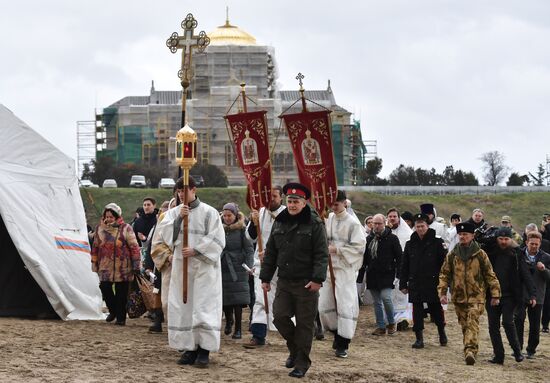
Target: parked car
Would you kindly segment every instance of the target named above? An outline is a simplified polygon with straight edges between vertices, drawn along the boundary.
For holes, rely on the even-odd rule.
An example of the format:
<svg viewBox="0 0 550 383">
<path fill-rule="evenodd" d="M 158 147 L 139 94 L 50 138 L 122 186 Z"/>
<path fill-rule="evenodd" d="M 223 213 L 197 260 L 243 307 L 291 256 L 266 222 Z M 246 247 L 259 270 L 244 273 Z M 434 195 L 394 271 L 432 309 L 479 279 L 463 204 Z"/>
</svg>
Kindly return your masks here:
<svg viewBox="0 0 550 383">
<path fill-rule="evenodd" d="M 203 187 L 205 186 L 205 182 L 203 177 L 200 175 L 191 175 L 191 176 L 194 180 L 197 187 Z"/>
<path fill-rule="evenodd" d="M 129 185 L 130 187 L 143 188 L 147 186 L 145 176 L 141 175 L 132 175 L 131 180 Z"/>
<path fill-rule="evenodd" d="M 160 182 L 159 180 L 158 188 L 167 189 L 172 189 L 175 185 L 175 181 L 171 178 L 161 178 Z"/>
<path fill-rule="evenodd" d="M 96 184 L 92 183 L 92 181 L 86 179 L 78 181 L 80 182 L 80 187 L 89 188 L 97 188 L 100 187 Z"/>
<path fill-rule="evenodd" d="M 116 180 L 112 179 L 105 179 L 102 185 L 103 188 L 117 188 L 117 184 Z"/>
</svg>

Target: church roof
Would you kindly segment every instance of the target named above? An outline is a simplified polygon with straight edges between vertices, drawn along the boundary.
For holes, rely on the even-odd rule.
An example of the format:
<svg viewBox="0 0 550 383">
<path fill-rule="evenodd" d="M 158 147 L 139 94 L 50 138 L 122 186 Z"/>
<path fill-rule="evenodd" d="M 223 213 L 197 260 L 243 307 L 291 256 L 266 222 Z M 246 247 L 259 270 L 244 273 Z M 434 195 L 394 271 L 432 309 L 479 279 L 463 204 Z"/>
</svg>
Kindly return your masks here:
<svg viewBox="0 0 550 383">
<path fill-rule="evenodd" d="M 110 105 L 109 108 L 125 106 L 145 106 L 150 104 L 173 105 L 179 104 L 181 101 L 181 91 L 159 91 L 153 90 L 150 96 L 127 96 Z M 333 94 L 331 90 L 305 90 L 305 97 L 310 100 L 317 102 L 329 102 L 332 110 L 349 113 L 347 110 L 337 105 Z M 291 90 L 282 90 L 279 93 L 282 102 L 293 102 L 299 99 L 300 95 L 299 91 Z"/>
<path fill-rule="evenodd" d="M 216 28 L 215 30 L 207 34 L 210 39 L 210 45 L 222 46 L 225 45 L 256 45 L 256 39 L 251 35 L 245 31 L 238 27 L 230 24 L 228 18 L 225 24 Z"/>
</svg>

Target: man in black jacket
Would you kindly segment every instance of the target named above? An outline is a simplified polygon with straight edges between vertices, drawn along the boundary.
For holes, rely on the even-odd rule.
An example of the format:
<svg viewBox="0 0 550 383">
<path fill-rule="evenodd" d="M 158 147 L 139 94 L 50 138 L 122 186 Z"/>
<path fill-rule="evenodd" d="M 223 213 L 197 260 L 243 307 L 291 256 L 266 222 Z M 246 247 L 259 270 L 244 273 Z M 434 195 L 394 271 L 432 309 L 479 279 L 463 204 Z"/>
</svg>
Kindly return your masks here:
<svg viewBox="0 0 550 383">
<path fill-rule="evenodd" d="M 517 329 L 520 346 L 523 347 L 523 341 L 524 325 L 526 314 L 526 310 L 529 320 L 529 334 L 528 343 L 526 349 L 528 359 L 533 359 L 540 339 L 540 333 L 541 315 L 543 304 L 545 298 L 546 286 L 550 281 L 550 255 L 540 249 L 542 237 L 540 233 L 536 232 L 530 232 L 527 236 L 526 246 L 523 253 L 522 261 L 527 264 L 528 270 L 532 277 L 536 288 L 536 305 L 532 306 L 528 305 L 529 294 L 524 286 L 523 300 L 516 309 L 515 316 L 515 321 Z"/>
<path fill-rule="evenodd" d="M 288 375 L 292 377 L 303 378 L 312 363 L 309 357 L 313 340 L 314 322 L 317 313 L 320 287 L 325 280 L 328 261 L 328 245 L 325 226 L 321 218 L 306 202 L 310 196 L 310 191 L 304 186 L 298 183 L 289 183 L 282 188 L 287 198 L 287 209 L 282 211 L 276 218 L 266 248 L 266 253 L 260 273 L 263 291 L 269 291 L 271 287 L 270 281 L 278 268 L 278 280 L 276 296 L 273 305 L 273 323 L 286 341 L 290 354 L 285 364 L 287 368 L 294 368 Z M 294 315 L 296 324 L 291 319 Z"/>
<path fill-rule="evenodd" d="M 396 328 L 393 305 L 391 295 L 401 258 L 402 252 L 398 237 L 392 233 L 390 228 L 385 226 L 385 217 L 381 214 L 376 214 L 373 218 L 373 229 L 367 238 L 367 244 L 364 257 L 363 267 L 366 271 L 366 277 L 367 289 L 369 289 L 372 295 L 377 327 L 372 334 L 378 336 L 387 334 L 391 335 L 395 334 Z M 387 327 L 384 318 L 384 311 L 388 321 Z"/>
<path fill-rule="evenodd" d="M 446 255 L 443 239 L 436 237 L 436 231 L 428 227 L 428 216 L 424 214 L 418 214 L 414 216 L 415 230 L 411 236 L 410 240 L 406 243 L 400 269 L 400 290 L 405 294 L 409 294 L 409 300 L 413 305 L 413 330 L 417 338 L 412 347 L 418 349 L 424 347 L 423 336 L 424 302 L 428 304 L 428 309 L 438 329 L 440 345 L 447 345 L 447 338 L 444 328 L 444 316 L 437 290 L 439 279 L 439 274 Z"/>
<path fill-rule="evenodd" d="M 490 261 L 501 287 L 501 297 L 499 306 L 492 306 L 488 303 L 491 299 L 487 299 L 486 307 L 488 318 L 489 332 L 494 354 L 493 358 L 488 361 L 494 364 L 503 364 L 505 352 L 500 331 L 502 316 L 502 325 L 517 362 L 521 362 L 524 358 L 522 354 L 514 320 L 514 310 L 517 305 L 523 302 L 523 291 L 525 287 L 529 297 L 529 304 L 533 306 L 536 304 L 536 290 L 531 276 L 527 269 L 526 263 L 522 261 L 522 255 L 518 245 L 512 238 L 513 234 L 510 227 L 500 227 L 497 233 L 496 243 L 487 246 L 486 250 Z"/>
</svg>

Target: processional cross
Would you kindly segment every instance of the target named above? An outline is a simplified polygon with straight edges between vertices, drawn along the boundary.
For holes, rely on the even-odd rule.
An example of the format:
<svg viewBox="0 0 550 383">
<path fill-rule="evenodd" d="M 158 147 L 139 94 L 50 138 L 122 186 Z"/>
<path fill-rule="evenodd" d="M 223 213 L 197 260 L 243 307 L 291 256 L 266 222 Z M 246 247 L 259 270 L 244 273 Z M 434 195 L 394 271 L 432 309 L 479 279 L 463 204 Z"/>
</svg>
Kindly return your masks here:
<svg viewBox="0 0 550 383">
<path fill-rule="evenodd" d="M 167 39 L 166 44 L 172 53 L 176 53 L 178 49 L 182 49 L 182 57 L 181 68 L 178 72 L 178 76 L 183 89 L 182 94 L 182 110 L 181 127 L 176 136 L 176 160 L 183 171 L 183 181 L 184 199 L 183 204 L 188 207 L 189 173 L 190 169 L 197 161 L 197 135 L 186 123 L 186 108 L 187 90 L 190 84 L 192 56 L 193 48 L 202 53 L 209 44 L 210 41 L 205 32 L 201 31 L 198 36 L 194 35 L 194 31 L 198 24 L 192 14 L 188 14 L 180 24 L 184 31 L 181 37 L 176 31 Z M 182 243 L 183 269 L 183 304 L 187 303 L 188 287 L 188 257 L 184 256 L 188 245 L 188 222 L 189 218 L 186 214 L 183 218 L 183 239 Z"/>
<path fill-rule="evenodd" d="M 210 42 L 210 39 L 203 30 L 197 36 L 193 33 L 198 24 L 197 21 L 190 12 L 181 23 L 181 27 L 184 29 L 182 37 L 177 32 L 173 32 L 166 42 L 166 44 L 172 53 L 176 53 L 179 48 L 182 52 L 181 68 L 178 72 L 178 76 L 180 79 L 183 90 L 182 95 L 182 127 L 185 126 L 185 107 L 187 95 L 187 90 L 190 84 L 192 56 L 193 49 L 195 49 L 199 52 L 203 52 Z"/>
</svg>

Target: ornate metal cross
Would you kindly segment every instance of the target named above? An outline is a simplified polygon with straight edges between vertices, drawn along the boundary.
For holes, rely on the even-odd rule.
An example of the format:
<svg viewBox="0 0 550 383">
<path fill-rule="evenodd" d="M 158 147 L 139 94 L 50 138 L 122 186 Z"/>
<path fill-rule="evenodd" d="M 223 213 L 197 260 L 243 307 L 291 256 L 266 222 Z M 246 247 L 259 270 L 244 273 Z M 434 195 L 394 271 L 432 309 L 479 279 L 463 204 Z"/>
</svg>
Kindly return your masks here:
<svg viewBox="0 0 550 383">
<path fill-rule="evenodd" d="M 203 52 L 205 48 L 209 45 L 210 40 L 204 31 L 201 31 L 198 35 L 194 35 L 194 31 L 198 24 L 197 21 L 190 12 L 180 24 L 184 31 L 182 36 L 179 36 L 177 32 L 173 32 L 171 36 L 167 39 L 166 44 L 172 53 L 176 53 L 178 49 L 182 49 L 182 59 L 181 68 L 177 75 L 181 80 L 182 87 L 185 89 L 189 86 L 189 72 L 191 65 L 193 47 L 199 52 Z"/>
<path fill-rule="evenodd" d="M 306 77 L 301 73 L 298 73 L 298 76 L 297 74 L 296 78 L 298 81 L 301 89 L 303 89 L 303 84 L 302 80 Z"/>
</svg>

